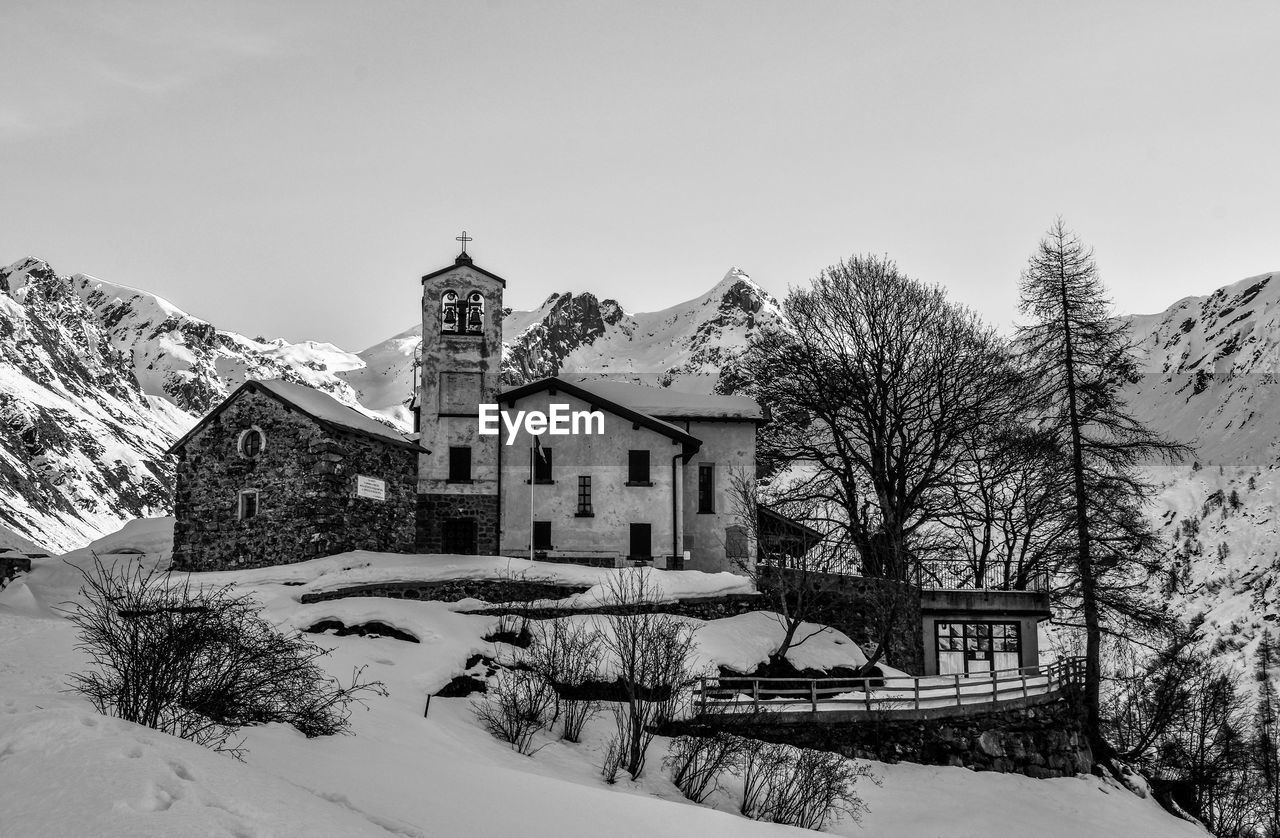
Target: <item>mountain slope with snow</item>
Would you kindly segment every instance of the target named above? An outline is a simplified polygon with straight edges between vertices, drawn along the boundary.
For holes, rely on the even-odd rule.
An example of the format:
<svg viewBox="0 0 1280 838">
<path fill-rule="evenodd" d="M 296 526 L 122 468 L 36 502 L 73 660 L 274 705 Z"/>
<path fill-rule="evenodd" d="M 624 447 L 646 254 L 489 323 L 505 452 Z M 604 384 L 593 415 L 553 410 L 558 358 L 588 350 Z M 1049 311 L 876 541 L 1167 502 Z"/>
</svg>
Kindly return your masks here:
<svg viewBox="0 0 1280 838">
<path fill-rule="evenodd" d="M 1268 273 L 1233 282 L 1206 296 L 1183 298 L 1161 313 L 1129 317 L 1145 376 L 1126 393 L 1137 414 L 1167 437 L 1196 446 L 1190 463 L 1149 467 L 1149 478 L 1160 489 L 1150 511 L 1167 543 L 1164 575 L 1150 595 L 1171 603 L 1176 614 L 1204 617 L 1204 647 L 1246 672 L 1262 631 L 1280 629 L 1280 386 L 1280 274 Z"/>
<path fill-rule="evenodd" d="M 1280 353 L 1280 274 L 1263 274 L 1228 285 L 1207 296 L 1183 298 L 1159 314 L 1130 317 L 1131 327 L 1143 360 L 1145 380 L 1130 393 L 1133 406 L 1169 435 L 1196 444 L 1201 463 L 1272 464 L 1280 457 Z"/>
</svg>

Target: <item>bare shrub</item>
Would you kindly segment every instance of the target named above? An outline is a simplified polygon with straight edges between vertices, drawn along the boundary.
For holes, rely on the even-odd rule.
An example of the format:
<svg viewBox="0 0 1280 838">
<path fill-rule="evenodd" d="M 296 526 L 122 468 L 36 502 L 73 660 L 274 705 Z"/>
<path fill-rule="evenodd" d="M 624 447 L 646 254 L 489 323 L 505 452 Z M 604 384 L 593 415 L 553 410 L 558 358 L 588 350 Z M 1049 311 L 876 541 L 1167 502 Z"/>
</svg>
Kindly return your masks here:
<svg viewBox="0 0 1280 838">
<path fill-rule="evenodd" d="M 363 669 L 356 670 L 347 686 L 327 674 L 317 662 L 331 652 L 310 642 L 297 632 L 283 633 L 262 616 L 262 605 L 247 594 L 237 594 L 231 585 L 209 588 L 192 587 L 189 579 L 178 585 L 169 574 L 123 561 L 107 566 L 95 554 L 92 568 L 77 568 L 84 579 L 79 598 L 62 609 L 78 630 L 77 647 L 91 660 L 91 671 L 70 675 L 71 688 L 86 696 L 97 710 L 240 757 L 243 749 L 229 744 L 241 727 L 284 721 L 309 737 L 349 732 L 350 707 L 368 694 L 387 695 L 382 682 L 362 680 Z"/>
<path fill-rule="evenodd" d="M 648 748 L 654 736 L 654 726 L 674 717 L 677 708 L 688 699 L 688 692 L 696 678 L 690 670 L 689 660 L 693 642 L 693 630 L 687 621 L 677 616 L 652 612 L 650 605 L 660 598 L 660 592 L 645 570 L 619 572 L 606 583 L 606 596 L 620 613 L 602 617 L 601 643 L 612 658 L 625 699 L 613 707 L 621 764 L 634 780 L 643 773 Z"/>
<path fill-rule="evenodd" d="M 750 740 L 739 740 L 737 771 L 743 781 L 742 813 L 748 817 L 820 831 L 833 818 L 846 817 L 857 823 L 866 807 L 856 793 L 856 781 L 863 777 L 879 783 L 868 767 L 834 753 Z"/>
<path fill-rule="evenodd" d="M 562 721 L 562 738 L 571 742 L 580 742 L 581 733 L 587 722 L 599 712 L 600 702 L 591 699 L 559 698 L 559 691 L 564 688 L 578 687 L 598 676 L 598 664 L 602 644 L 599 632 L 586 623 L 564 619 L 537 622 L 533 642 L 525 658 L 526 664 L 545 679 L 555 691 L 555 705 L 553 717 Z"/>
<path fill-rule="evenodd" d="M 485 697 L 472 700 L 473 710 L 478 720 L 494 736 L 509 743 L 514 751 L 528 755 L 533 737 L 539 731 L 549 726 L 554 693 L 547 682 L 537 673 L 523 669 L 499 670 Z"/>
<path fill-rule="evenodd" d="M 738 772 L 743 782 L 743 797 L 740 810 L 744 816 L 755 819 L 763 819 L 761 813 L 766 811 L 779 766 L 788 762 L 790 747 L 754 739 L 741 740 L 739 750 Z"/>
<path fill-rule="evenodd" d="M 867 807 L 856 794 L 855 785 L 860 777 L 873 777 L 869 768 L 834 753 L 809 749 L 793 751 L 793 758 L 787 762 L 779 780 L 772 785 L 765 809 L 770 821 L 819 831 L 831 818 L 843 816 L 857 822 Z"/>
<path fill-rule="evenodd" d="M 687 799 L 700 804 L 719 787 L 719 779 L 722 774 L 736 771 L 740 756 L 743 739 L 722 733 L 709 736 L 681 736 L 673 739 L 662 765 L 671 772 L 673 781 Z"/>
<path fill-rule="evenodd" d="M 622 767 L 623 748 L 621 746 L 619 736 L 615 734 L 608 743 L 601 771 L 603 777 L 607 783 L 612 784 L 616 783 L 618 775 Z"/>
</svg>

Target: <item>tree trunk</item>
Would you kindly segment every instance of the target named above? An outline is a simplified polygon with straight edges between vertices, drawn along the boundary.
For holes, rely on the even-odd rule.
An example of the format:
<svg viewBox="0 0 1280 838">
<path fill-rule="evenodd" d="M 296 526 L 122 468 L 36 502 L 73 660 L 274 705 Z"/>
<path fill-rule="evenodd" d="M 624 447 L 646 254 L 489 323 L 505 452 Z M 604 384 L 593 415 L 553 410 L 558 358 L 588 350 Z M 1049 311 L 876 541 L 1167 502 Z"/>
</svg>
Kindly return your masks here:
<svg viewBox="0 0 1280 838">
<path fill-rule="evenodd" d="M 1061 277 L 1065 372 L 1068 401 L 1068 420 L 1071 438 L 1071 453 L 1075 500 L 1078 547 L 1077 561 L 1081 587 L 1081 602 L 1086 635 L 1085 691 L 1086 727 L 1096 759 L 1104 759 L 1106 748 L 1101 735 L 1100 706 L 1100 684 L 1101 678 L 1100 659 L 1101 633 L 1095 582 L 1090 553 L 1090 540 L 1080 420 L 1077 402 L 1077 385 L 1065 265 L 1060 263 Z"/>
</svg>

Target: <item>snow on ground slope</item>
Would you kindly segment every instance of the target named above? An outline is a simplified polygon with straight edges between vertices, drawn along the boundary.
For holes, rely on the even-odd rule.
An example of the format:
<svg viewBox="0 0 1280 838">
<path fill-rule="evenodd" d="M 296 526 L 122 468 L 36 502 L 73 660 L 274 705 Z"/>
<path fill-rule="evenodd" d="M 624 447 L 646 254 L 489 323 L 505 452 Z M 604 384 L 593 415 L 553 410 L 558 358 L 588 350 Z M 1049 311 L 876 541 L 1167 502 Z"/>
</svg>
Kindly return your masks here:
<svg viewBox="0 0 1280 838">
<path fill-rule="evenodd" d="M 62 691 L 65 674 L 84 665 L 68 622 L 39 605 L 64 601 L 75 589 L 75 571 L 62 562 L 37 562 L 37 569 L 0 595 L 0 834 L 32 838 L 158 836 L 350 836 L 519 836 L 566 838 L 697 835 L 701 838 L 805 834 L 788 828 L 746 820 L 733 812 L 732 788 L 712 799 L 715 808 L 685 802 L 659 768 L 666 740 L 656 739 L 645 778 L 606 787 L 597 774 L 610 722 L 595 720 L 580 745 L 543 738 L 534 757 L 518 755 L 477 726 L 466 699 L 434 699 L 425 718 L 426 691 L 447 671 L 461 671 L 468 650 L 481 647 L 488 618 L 456 614 L 438 604 L 395 601 L 395 607 L 417 609 L 437 634 L 418 644 L 388 638 L 317 636 L 335 652 L 326 665 L 343 678 L 357 665 L 385 682 L 390 695 L 353 714 L 353 735 L 309 740 L 277 724 L 248 731 L 246 764 L 123 722 L 96 716 L 78 697 Z M 871 764 L 884 786 L 859 785 L 870 810 L 862 825 L 838 822 L 831 831 L 844 835 L 922 838 L 1133 836 L 1203 836 L 1198 828 L 1170 817 L 1155 804 L 1093 777 L 1047 780 L 972 772 L 958 768 Z M 137 523 L 92 548 L 109 560 L 166 563 L 165 521 Z M 245 584 L 262 595 L 273 618 L 295 622 L 303 615 L 291 585 L 265 580 Z M 715 641 L 731 645 L 734 633 L 755 634 L 740 626 Z M 68 557 L 77 563 L 90 557 L 86 549 Z"/>
</svg>

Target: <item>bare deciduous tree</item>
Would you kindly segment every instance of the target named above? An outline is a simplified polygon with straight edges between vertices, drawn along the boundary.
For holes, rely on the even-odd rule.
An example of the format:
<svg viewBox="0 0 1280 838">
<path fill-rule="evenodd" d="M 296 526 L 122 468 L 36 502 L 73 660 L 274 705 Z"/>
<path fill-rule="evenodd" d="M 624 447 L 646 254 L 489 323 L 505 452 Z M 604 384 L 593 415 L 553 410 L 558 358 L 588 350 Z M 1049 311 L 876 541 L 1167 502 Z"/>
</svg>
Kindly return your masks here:
<svg viewBox="0 0 1280 838">
<path fill-rule="evenodd" d="M 745 356 L 740 368 L 744 389 L 771 407 L 771 420 L 761 431 L 760 452 L 767 467 L 787 466 L 792 480 L 786 495 L 797 504 L 828 505 L 837 512 L 847 541 L 857 552 L 865 575 L 909 581 L 916 557 L 932 549 L 930 526 L 951 503 L 947 490 L 965 448 L 964 440 L 1009 413 L 1010 381 L 1017 378 L 1001 340 L 970 311 L 949 301 L 940 290 L 904 276 L 893 262 L 876 256 L 856 256 L 824 270 L 808 288 L 791 289 L 782 306 L 790 327 L 762 335 Z"/>
<path fill-rule="evenodd" d="M 1011 423 L 990 429 L 966 441 L 966 451 L 959 460 L 951 487 L 952 507 L 938 522 L 946 531 L 944 553 L 958 559 L 975 585 L 1018 590 L 1027 589 L 1036 578 L 1050 576 L 1058 563 L 1072 528 L 1069 516 L 1069 485 L 1061 454 L 1050 436 L 1019 424 Z M 930 568 L 926 565 L 921 581 L 932 582 Z"/>
</svg>

